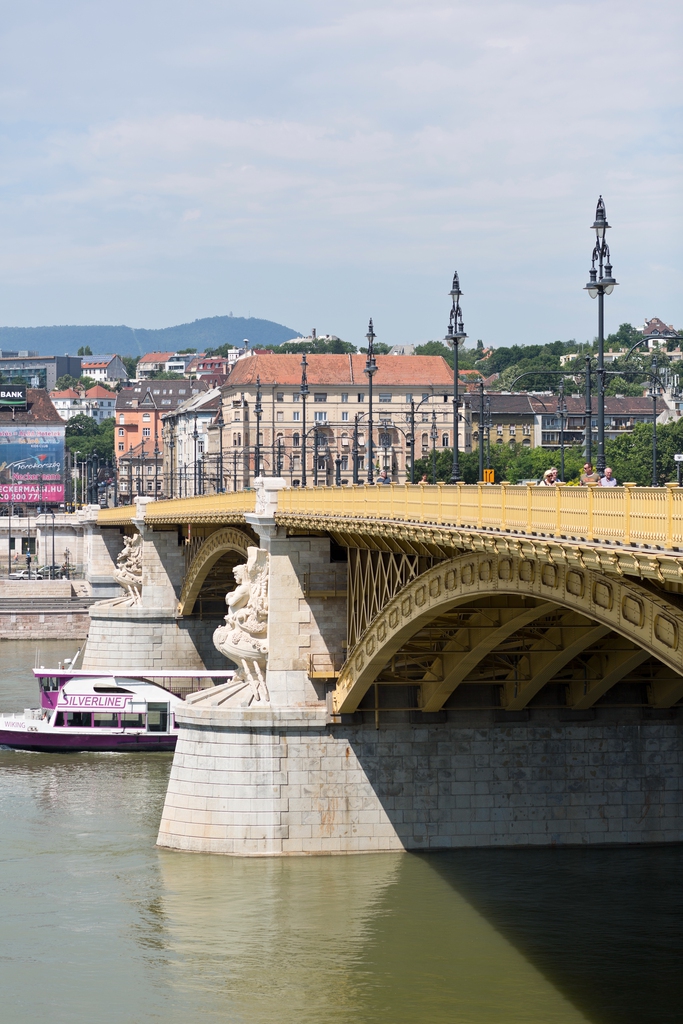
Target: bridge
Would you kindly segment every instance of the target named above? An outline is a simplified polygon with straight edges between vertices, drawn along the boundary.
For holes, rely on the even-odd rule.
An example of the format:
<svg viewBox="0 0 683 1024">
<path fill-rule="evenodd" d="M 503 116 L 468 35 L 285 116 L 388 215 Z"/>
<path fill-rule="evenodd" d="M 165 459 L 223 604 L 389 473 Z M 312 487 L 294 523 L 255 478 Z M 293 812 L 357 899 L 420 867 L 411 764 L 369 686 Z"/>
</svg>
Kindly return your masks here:
<svg viewBox="0 0 683 1024">
<path fill-rule="evenodd" d="M 94 610 L 86 664 L 101 666 L 134 650 L 154 668 L 170 655 L 188 666 L 222 666 L 210 637 L 225 615 L 224 595 L 235 588 L 233 571 L 254 547 L 269 552 L 267 705 L 217 687 L 189 705 L 184 715 L 160 835 L 162 845 L 230 853 L 347 852 L 359 849 L 428 848 L 498 842 L 680 841 L 681 742 L 678 705 L 683 698 L 683 488 L 571 487 L 435 485 L 287 489 L 281 480 L 262 480 L 259 490 L 135 505 L 99 512 L 100 532 L 113 557 L 117 538 L 138 533 L 144 538 L 141 606 Z M 244 765 L 264 764 L 253 782 Z"/>
</svg>

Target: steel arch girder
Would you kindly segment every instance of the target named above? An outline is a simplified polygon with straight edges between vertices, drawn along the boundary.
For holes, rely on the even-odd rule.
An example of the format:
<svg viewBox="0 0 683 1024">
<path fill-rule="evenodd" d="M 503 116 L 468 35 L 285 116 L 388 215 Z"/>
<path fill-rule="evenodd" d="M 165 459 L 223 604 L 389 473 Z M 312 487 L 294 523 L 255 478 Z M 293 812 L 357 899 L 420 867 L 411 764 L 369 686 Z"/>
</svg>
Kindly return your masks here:
<svg viewBox="0 0 683 1024">
<path fill-rule="evenodd" d="M 369 625 L 342 667 L 332 699 L 334 714 L 352 712 L 388 660 L 415 631 L 458 603 L 495 594 L 521 594 L 573 610 L 627 638 L 679 674 L 683 674 L 683 609 L 677 606 L 673 595 L 656 593 L 640 584 L 639 580 L 564 563 L 547 562 L 541 550 L 537 561 L 512 552 L 503 554 L 485 551 L 467 553 L 442 562 L 415 579 L 390 601 Z"/>
</svg>

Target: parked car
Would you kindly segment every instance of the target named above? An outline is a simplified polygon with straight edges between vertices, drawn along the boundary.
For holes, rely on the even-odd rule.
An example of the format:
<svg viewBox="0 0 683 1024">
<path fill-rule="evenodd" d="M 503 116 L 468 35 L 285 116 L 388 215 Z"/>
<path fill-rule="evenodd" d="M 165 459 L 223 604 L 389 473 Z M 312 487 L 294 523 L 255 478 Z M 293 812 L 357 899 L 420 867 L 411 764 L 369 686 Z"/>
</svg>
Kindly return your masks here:
<svg viewBox="0 0 683 1024">
<path fill-rule="evenodd" d="M 21 569 L 10 573 L 7 579 L 14 580 L 24 580 L 41 578 L 37 576 L 36 570 Z"/>
<path fill-rule="evenodd" d="M 37 576 L 42 579 L 59 579 L 66 578 L 65 572 L 62 566 L 54 564 L 56 565 L 46 565 L 39 567 L 36 571 Z"/>
</svg>

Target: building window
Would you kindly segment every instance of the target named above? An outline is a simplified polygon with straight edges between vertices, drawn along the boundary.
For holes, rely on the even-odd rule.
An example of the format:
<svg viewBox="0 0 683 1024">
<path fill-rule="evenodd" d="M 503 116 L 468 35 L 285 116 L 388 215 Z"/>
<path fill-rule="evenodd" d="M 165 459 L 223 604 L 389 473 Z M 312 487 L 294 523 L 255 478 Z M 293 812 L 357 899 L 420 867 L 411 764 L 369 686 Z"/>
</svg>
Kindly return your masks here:
<svg viewBox="0 0 683 1024">
<path fill-rule="evenodd" d="M 526 447 L 530 447 L 530 439 L 528 438 L 524 438 L 523 441 L 523 446 Z"/>
<path fill-rule="evenodd" d="M 409 403 L 411 402 L 413 397 L 412 394 L 406 394 L 405 399 L 406 402 Z"/>
<path fill-rule="evenodd" d="M 235 411 L 233 414 L 233 421 L 240 421 L 241 419 L 241 415 L 240 411 Z"/>
<path fill-rule="evenodd" d="M 326 458 L 324 457 L 319 457 L 318 460 L 318 470 L 326 470 Z"/>
<path fill-rule="evenodd" d="M 526 423 L 525 423 L 522 428 L 523 432 L 523 435 L 530 435 L 531 431 L 531 425 Z"/>
<path fill-rule="evenodd" d="M 143 427 L 142 433 L 143 437 L 150 437 L 151 435 L 151 428 L 147 427 Z"/>
<path fill-rule="evenodd" d="M 342 433 L 341 438 L 341 443 L 342 447 L 348 447 L 349 443 L 349 441 L 348 434 L 344 433 Z"/>
<path fill-rule="evenodd" d="M 365 394 L 363 393 L 358 393 L 357 398 L 358 403 L 363 403 L 365 400 Z"/>
<path fill-rule="evenodd" d="M 314 393 L 314 401 L 317 403 L 325 403 L 327 400 L 327 393 Z"/>
<path fill-rule="evenodd" d="M 423 450 L 427 450 L 429 445 L 429 436 L 426 432 L 421 434 L 421 445 Z"/>
<path fill-rule="evenodd" d="M 119 437 L 121 437 L 125 436 L 125 430 L 120 428 L 119 429 Z"/>
<path fill-rule="evenodd" d="M 119 443 L 118 446 L 118 450 L 121 452 L 123 452 L 125 448 L 125 446 L 123 443 Z"/>
<path fill-rule="evenodd" d="M 119 422 L 120 424 L 124 424 L 124 414 L 120 414 L 119 418 Z"/>
<path fill-rule="evenodd" d="M 349 398 L 349 397 L 348 393 L 342 393 L 341 395 L 341 399 L 342 403 L 347 403 Z"/>
<path fill-rule="evenodd" d="M 278 393 L 277 392 L 276 397 L 277 402 L 284 402 L 284 393 Z"/>
<path fill-rule="evenodd" d="M 498 437 L 496 441 L 496 444 L 501 445 L 503 444 L 503 439 L 502 437 Z"/>
<path fill-rule="evenodd" d="M 503 433 L 503 425 L 501 424 L 497 424 L 496 430 L 498 435 L 502 435 Z"/>
<path fill-rule="evenodd" d="M 144 413 L 142 417 L 143 422 L 150 422 L 150 414 L 148 413 Z"/>
<path fill-rule="evenodd" d="M 447 433 L 443 433 L 442 436 L 442 447 L 448 447 L 449 445 L 449 434 Z"/>
<path fill-rule="evenodd" d="M 477 442 L 479 438 L 479 436 L 478 432 L 474 432 L 472 436 L 473 440 L 473 441 Z"/>
<path fill-rule="evenodd" d="M 292 401 L 294 402 L 298 402 L 302 399 L 301 398 L 300 392 L 294 392 L 292 396 Z"/>
<path fill-rule="evenodd" d="M 298 432 L 295 432 L 292 437 L 292 441 L 293 447 L 299 447 L 300 445 L 300 436 Z"/>
<path fill-rule="evenodd" d="M 299 422 L 301 414 L 298 410 L 292 412 L 294 413 L 292 414 L 294 423 L 295 422 Z"/>
<path fill-rule="evenodd" d="M 327 411 L 315 411 L 315 422 L 327 422 Z"/>
<path fill-rule="evenodd" d="M 340 467 L 342 471 L 348 471 L 349 465 L 349 459 L 348 455 L 343 455 L 341 458 L 341 467 Z"/>
<path fill-rule="evenodd" d="M 284 420 L 284 413 L 281 411 L 277 411 L 276 416 L 276 421 L 279 422 L 283 422 Z"/>
<path fill-rule="evenodd" d="M 348 422 L 349 418 L 349 414 L 348 411 L 343 411 L 341 415 L 342 422 Z"/>
<path fill-rule="evenodd" d="M 391 393 L 379 393 L 379 403 L 389 403 L 392 401 L 392 397 Z"/>
<path fill-rule="evenodd" d="M 516 425 L 512 424 L 509 427 L 509 435 L 512 437 L 516 435 Z"/>
</svg>

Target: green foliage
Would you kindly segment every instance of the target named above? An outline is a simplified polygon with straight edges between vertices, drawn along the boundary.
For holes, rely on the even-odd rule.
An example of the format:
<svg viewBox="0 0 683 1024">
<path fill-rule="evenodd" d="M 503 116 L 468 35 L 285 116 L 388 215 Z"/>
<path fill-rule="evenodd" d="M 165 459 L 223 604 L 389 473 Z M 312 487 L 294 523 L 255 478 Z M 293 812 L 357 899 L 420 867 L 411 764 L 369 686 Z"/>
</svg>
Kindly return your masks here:
<svg viewBox="0 0 683 1024">
<path fill-rule="evenodd" d="M 92 356 L 92 351 L 90 346 L 82 346 L 78 349 L 77 354 L 79 356 Z"/>
<path fill-rule="evenodd" d="M 133 379 L 136 377 L 137 365 L 140 357 L 122 356 L 122 361 L 129 379 Z"/>
<path fill-rule="evenodd" d="M 382 342 L 375 342 L 373 346 L 374 355 L 386 355 L 390 353 L 392 347 L 387 344 Z M 358 351 L 362 354 L 367 354 L 367 346 L 365 347 L 361 347 Z M 352 351 L 356 351 L 354 347 Z"/>
<path fill-rule="evenodd" d="M 619 483 L 633 482 L 641 486 L 649 486 L 652 482 L 652 424 L 638 424 L 631 433 L 606 443 L 606 461 L 612 468 Z M 676 464 L 673 457 L 675 453 L 683 453 L 683 420 L 673 423 L 657 426 L 657 452 L 658 481 L 661 486 L 668 481 L 676 479 Z"/>
<path fill-rule="evenodd" d="M 607 378 L 608 382 L 605 389 L 606 396 L 614 396 L 618 395 L 636 397 L 643 395 L 643 387 L 642 383 L 638 383 L 637 379 L 626 379 L 620 376 Z"/>
<path fill-rule="evenodd" d="M 605 341 L 605 349 L 611 348 L 616 349 L 624 348 L 629 349 L 639 341 L 643 339 L 642 333 L 628 323 L 623 323 L 615 333 L 608 335 Z"/>
<path fill-rule="evenodd" d="M 178 354 L 195 354 L 197 351 L 196 347 L 187 347 L 178 350 Z"/>
<path fill-rule="evenodd" d="M 81 456 L 86 457 L 95 453 L 103 460 L 113 460 L 114 450 L 115 419 L 110 418 L 98 424 L 90 417 L 80 414 L 68 421 L 65 433 L 65 439 L 66 447 L 73 453 L 80 452 Z"/>
<path fill-rule="evenodd" d="M 96 380 L 94 378 L 83 376 L 76 378 L 71 375 L 64 375 L 56 380 L 55 390 L 61 391 L 71 388 L 77 391 L 86 391 L 95 386 L 99 385 L 111 392 L 116 392 L 116 387 L 108 383 Z"/>
<path fill-rule="evenodd" d="M 267 346 L 270 350 L 277 353 L 292 354 L 304 353 L 309 354 L 355 354 L 357 350 L 355 346 L 340 339 L 325 340 L 321 338 L 309 341 L 290 341 L 277 346 Z M 378 345 L 374 349 L 378 352 Z"/>
<path fill-rule="evenodd" d="M 221 357 L 228 358 L 229 352 L 235 350 L 236 346 L 227 343 L 216 347 L 206 349 L 204 354 L 208 357 Z"/>
<path fill-rule="evenodd" d="M 553 466 L 560 468 L 561 456 L 560 449 L 526 448 L 521 445 L 492 445 L 490 455 L 490 466 L 494 469 L 496 482 L 507 481 L 514 484 L 530 479 L 540 479 L 545 471 Z M 584 461 L 583 450 L 578 447 L 567 448 L 565 450 L 565 481 L 570 482 L 579 479 Z M 461 453 L 459 459 L 461 475 L 465 483 L 476 483 L 478 479 L 478 450 L 468 453 Z M 452 470 L 452 449 L 448 448 L 437 449 L 437 480 L 449 481 Z M 432 457 L 430 452 L 429 456 L 415 461 L 415 480 L 419 481 L 423 473 L 427 473 L 430 483 L 432 479 Z"/>
<path fill-rule="evenodd" d="M 183 375 L 178 373 L 166 371 L 155 371 L 147 375 L 146 379 L 155 380 L 181 380 L 185 379 Z"/>
</svg>

